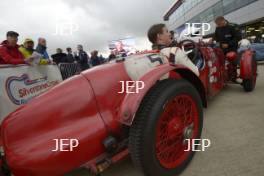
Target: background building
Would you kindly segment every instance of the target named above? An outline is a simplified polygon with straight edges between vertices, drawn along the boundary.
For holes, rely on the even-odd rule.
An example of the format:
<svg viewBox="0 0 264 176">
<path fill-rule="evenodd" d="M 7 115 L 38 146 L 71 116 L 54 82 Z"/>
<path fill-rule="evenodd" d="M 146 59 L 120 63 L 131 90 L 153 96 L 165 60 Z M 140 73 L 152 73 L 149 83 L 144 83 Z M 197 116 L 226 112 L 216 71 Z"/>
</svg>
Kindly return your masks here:
<svg viewBox="0 0 264 176">
<path fill-rule="evenodd" d="M 164 20 L 168 21 L 168 25 L 170 29 L 176 31 L 174 32 L 180 33 L 185 27 L 185 23 L 211 23 L 211 30 L 205 34 L 209 36 L 214 32 L 215 28 L 214 19 L 218 16 L 223 16 L 229 21 L 233 23 L 239 24 L 242 32 L 243 36 L 255 42 L 264 42 L 264 0 L 177 0 L 168 11 L 164 14 Z"/>
</svg>

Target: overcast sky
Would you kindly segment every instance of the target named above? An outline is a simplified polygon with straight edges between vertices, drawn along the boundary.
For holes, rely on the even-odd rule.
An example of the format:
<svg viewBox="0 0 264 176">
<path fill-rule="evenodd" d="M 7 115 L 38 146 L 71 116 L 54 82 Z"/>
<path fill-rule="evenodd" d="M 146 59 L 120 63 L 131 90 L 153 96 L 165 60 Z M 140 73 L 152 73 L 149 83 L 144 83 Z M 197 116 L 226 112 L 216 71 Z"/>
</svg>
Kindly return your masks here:
<svg viewBox="0 0 264 176">
<path fill-rule="evenodd" d="M 108 41 L 123 38 L 128 36 L 135 37 L 138 49 L 149 49 L 151 46 L 146 37 L 147 30 L 152 24 L 156 23 L 163 22 L 163 16 L 166 10 L 168 10 L 175 0 L 0 0 L 0 41 L 4 40 L 7 30 L 13 30 L 20 33 L 19 42 L 20 44 L 25 38 L 29 37 L 36 41 L 38 37 L 44 37 L 47 39 L 50 55 L 59 47 L 65 49 L 68 45 L 75 50 L 77 44 L 83 44 L 85 50 L 89 52 L 95 49 L 107 54 L 108 48 Z"/>
</svg>

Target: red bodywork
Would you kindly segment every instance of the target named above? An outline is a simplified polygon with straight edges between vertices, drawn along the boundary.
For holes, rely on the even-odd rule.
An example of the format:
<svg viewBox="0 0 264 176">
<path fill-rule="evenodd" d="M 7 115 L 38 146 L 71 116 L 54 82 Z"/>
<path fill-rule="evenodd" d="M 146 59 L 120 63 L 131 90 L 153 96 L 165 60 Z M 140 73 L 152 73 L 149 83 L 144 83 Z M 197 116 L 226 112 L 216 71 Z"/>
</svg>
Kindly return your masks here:
<svg viewBox="0 0 264 176">
<path fill-rule="evenodd" d="M 93 68 L 69 79 L 40 96 L 34 99 L 11 114 L 3 121 L 1 131 L 6 161 L 10 169 L 15 176 L 57 176 L 62 175 L 80 166 L 85 166 L 96 172 L 102 170 L 102 164 L 99 168 L 97 163 L 109 159 L 114 162 L 122 158 L 128 154 L 127 149 L 121 150 L 110 157 L 107 152 L 103 142 L 108 136 L 114 136 L 120 144 L 127 136 L 123 128 L 132 124 L 134 116 L 142 100 L 151 87 L 165 74 L 169 73 L 169 77 L 175 79 L 183 78 L 191 82 L 201 95 L 204 106 L 207 106 L 207 99 L 214 96 L 224 87 L 228 80 L 225 57 L 220 49 L 214 49 L 203 46 L 200 50 L 205 61 L 204 66 L 200 71 L 199 78 L 191 71 L 187 68 L 180 65 L 163 64 L 158 66 L 140 78 L 145 84 L 144 90 L 137 94 L 123 94 L 117 93 L 122 90 L 120 81 L 132 81 L 125 69 L 123 62 L 111 63 Z M 52 151 L 55 147 L 55 143 L 54 139 L 77 139 L 79 143 L 78 147 L 71 152 L 56 152 Z M 249 59 L 241 60 L 242 76 L 247 75 L 247 63 Z M 244 57 L 250 57 L 248 52 Z M 65 149 L 70 148 L 67 145 Z"/>
</svg>

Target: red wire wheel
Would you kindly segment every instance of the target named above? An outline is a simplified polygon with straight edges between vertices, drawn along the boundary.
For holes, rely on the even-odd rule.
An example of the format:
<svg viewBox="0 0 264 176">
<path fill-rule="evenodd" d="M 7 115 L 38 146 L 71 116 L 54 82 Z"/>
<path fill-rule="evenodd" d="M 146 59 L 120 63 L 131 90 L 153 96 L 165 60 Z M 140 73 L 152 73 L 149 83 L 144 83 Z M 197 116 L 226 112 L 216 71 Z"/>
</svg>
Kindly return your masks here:
<svg viewBox="0 0 264 176">
<path fill-rule="evenodd" d="M 255 59 L 253 58 L 252 57 L 251 66 L 251 77 L 248 79 L 243 79 L 242 85 L 244 89 L 246 92 L 250 92 L 254 90 L 256 85 L 257 73 L 257 63 Z"/>
<path fill-rule="evenodd" d="M 253 62 L 252 65 L 252 73 L 254 88 L 256 84 L 257 74 L 257 63 L 255 59 L 251 62 Z"/>
<path fill-rule="evenodd" d="M 157 128 L 156 143 L 156 155 L 161 165 L 167 169 L 171 169 L 177 167 L 187 159 L 191 152 L 192 151 L 183 151 L 188 149 L 188 144 L 187 139 L 194 139 L 198 136 L 199 126 L 198 128 L 199 120 L 198 108 L 196 103 L 192 97 L 186 94 L 182 94 L 177 96 L 172 100 L 167 103 L 161 116 L 158 122 Z"/>
<path fill-rule="evenodd" d="M 193 85 L 184 79 L 177 80 L 173 79 L 169 79 L 167 80 L 159 81 L 147 94 L 141 103 L 129 132 L 129 149 L 133 163 L 147 176 L 174 176 L 181 173 L 188 165 L 194 156 L 194 151 L 183 151 L 188 149 L 188 139 L 200 139 L 203 123 L 203 117 L 201 96 Z"/>
</svg>

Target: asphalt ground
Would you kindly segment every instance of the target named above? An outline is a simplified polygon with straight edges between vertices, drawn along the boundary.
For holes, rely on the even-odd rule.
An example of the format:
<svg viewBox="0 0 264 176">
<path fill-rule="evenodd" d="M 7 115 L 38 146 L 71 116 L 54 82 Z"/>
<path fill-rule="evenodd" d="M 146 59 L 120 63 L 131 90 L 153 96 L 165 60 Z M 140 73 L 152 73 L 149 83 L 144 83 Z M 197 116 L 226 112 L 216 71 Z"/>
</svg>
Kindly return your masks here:
<svg viewBox="0 0 264 176">
<path fill-rule="evenodd" d="M 258 75 L 256 88 L 253 92 L 245 93 L 240 85 L 229 85 L 218 95 L 209 101 L 209 105 L 207 109 L 204 109 L 204 126 L 202 136 L 205 139 L 210 139 L 211 145 L 208 149 L 202 152 L 197 152 L 191 163 L 181 175 L 182 176 L 264 176 L 264 65 L 258 65 Z M 102 176 L 143 176 L 133 165 L 129 158 L 112 166 L 104 172 L 103 171 Z M 89 172 L 84 169 L 79 169 L 66 176 L 89 176 Z"/>
</svg>

